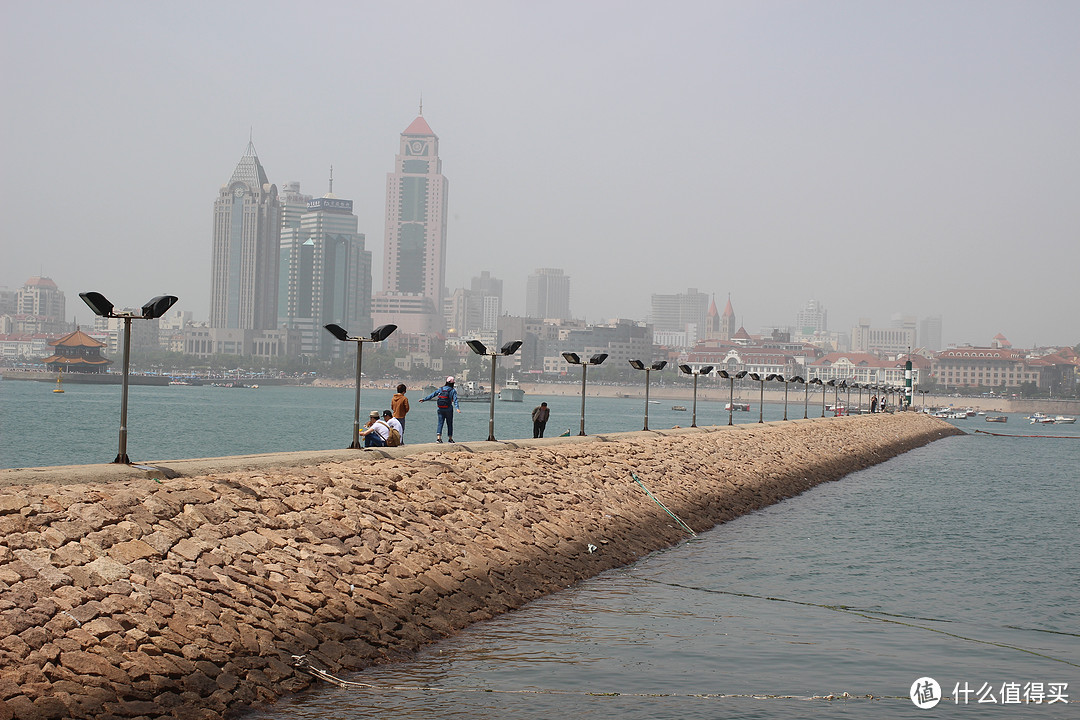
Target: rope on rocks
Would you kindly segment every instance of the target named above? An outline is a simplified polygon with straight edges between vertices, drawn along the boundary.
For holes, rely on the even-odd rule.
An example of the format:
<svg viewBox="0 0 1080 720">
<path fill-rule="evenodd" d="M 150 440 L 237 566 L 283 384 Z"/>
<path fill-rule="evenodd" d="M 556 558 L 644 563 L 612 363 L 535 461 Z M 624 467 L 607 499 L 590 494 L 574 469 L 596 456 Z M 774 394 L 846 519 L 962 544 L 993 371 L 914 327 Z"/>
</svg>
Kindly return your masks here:
<svg viewBox="0 0 1080 720">
<path fill-rule="evenodd" d="M 984 434 L 992 436 L 1001 437 L 1037 438 L 1070 439 L 1080 439 L 1080 435 L 1068 436 L 1036 435 L 1034 434 L 1030 435 L 1010 434 L 996 433 L 979 430 L 975 430 L 974 433 L 979 434 Z"/>
<path fill-rule="evenodd" d="M 406 692 L 475 693 L 519 695 L 549 695 L 591 697 L 683 698 L 716 699 L 756 699 L 812 701 L 910 699 L 906 696 L 852 695 L 848 693 L 809 696 L 770 694 L 706 693 L 636 693 L 576 691 L 545 689 L 501 689 L 396 685 L 381 686 L 355 681 L 341 679 L 311 664 L 305 655 L 293 655 L 293 666 L 296 670 L 343 689 Z"/>
<path fill-rule="evenodd" d="M 631 476 L 635 482 L 641 486 L 652 500 L 664 510 L 669 515 L 678 522 L 680 526 L 688 532 L 692 536 L 696 537 L 697 533 L 694 531 L 680 519 L 659 500 L 653 494 L 637 476 L 635 473 L 631 472 Z"/>
</svg>

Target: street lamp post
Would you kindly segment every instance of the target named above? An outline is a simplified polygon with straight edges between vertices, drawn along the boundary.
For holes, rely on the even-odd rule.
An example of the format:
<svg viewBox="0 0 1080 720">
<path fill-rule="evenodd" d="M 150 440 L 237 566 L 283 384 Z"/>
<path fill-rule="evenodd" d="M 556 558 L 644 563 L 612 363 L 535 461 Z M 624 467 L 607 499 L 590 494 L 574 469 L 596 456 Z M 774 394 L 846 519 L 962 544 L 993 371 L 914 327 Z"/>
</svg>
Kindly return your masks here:
<svg viewBox="0 0 1080 720">
<path fill-rule="evenodd" d="M 470 340 L 465 342 L 473 352 L 479 355 L 488 355 L 491 359 L 490 407 L 489 414 L 489 441 L 495 441 L 494 428 L 496 365 L 497 356 L 511 356 L 522 346 L 522 341 L 513 341 L 505 343 L 499 352 L 493 351 L 489 352 L 484 344 L 478 340 Z"/>
<path fill-rule="evenodd" d="M 730 375 L 727 370 L 720 370 L 718 373 L 720 377 L 729 379 L 729 401 L 728 405 L 729 415 L 729 426 L 733 425 L 733 390 L 734 380 L 744 378 L 747 374 L 746 369 Z"/>
<path fill-rule="evenodd" d="M 569 352 L 563 352 L 562 356 L 569 364 L 577 364 L 582 366 L 582 395 L 581 399 L 580 436 L 585 436 L 585 400 L 587 369 L 588 365 L 601 365 L 607 358 L 609 354 L 603 353 L 594 354 L 586 361 L 581 358 L 577 353 Z"/>
<path fill-rule="evenodd" d="M 799 383 L 804 381 L 800 376 L 797 376 L 786 378 L 782 375 L 776 375 L 775 378 L 779 381 L 784 382 L 784 413 L 783 420 L 788 420 L 788 385 L 791 383 Z"/>
<path fill-rule="evenodd" d="M 771 374 L 767 378 L 762 376 L 757 373 L 750 373 L 749 376 L 753 381 L 758 381 L 760 386 L 759 407 L 759 423 L 763 423 L 763 390 L 765 379 L 771 379 L 775 376 Z"/>
<path fill-rule="evenodd" d="M 116 312 L 112 303 L 101 294 L 96 292 L 84 292 L 79 295 L 97 316 L 112 318 L 122 318 L 124 322 L 124 340 L 122 386 L 121 411 L 118 452 L 113 464 L 131 464 L 127 451 L 127 414 L 129 366 L 131 335 L 131 320 L 136 319 L 158 319 L 177 302 L 178 298 L 170 295 L 156 296 L 141 307 L 141 315 L 130 312 Z"/>
<path fill-rule="evenodd" d="M 820 378 L 814 378 L 809 381 L 808 385 L 811 384 L 821 386 L 822 396 L 822 412 L 821 417 L 824 418 L 825 414 L 825 392 L 824 385 Z"/>
<path fill-rule="evenodd" d="M 351 449 L 362 449 L 359 433 L 360 427 L 360 405 L 362 370 L 362 352 L 363 344 L 367 342 L 380 342 L 386 339 L 397 329 L 397 325 L 391 324 L 383 325 L 374 329 L 369 338 L 365 338 L 357 336 L 350 336 L 346 330 L 337 324 L 326 324 L 324 328 L 340 341 L 355 342 L 357 346 L 356 381 L 356 386 L 354 408 L 354 417 Z"/>
<path fill-rule="evenodd" d="M 636 359 L 632 359 L 628 362 L 633 368 L 645 371 L 645 404 L 644 423 L 643 430 L 648 431 L 649 379 L 651 370 L 660 371 L 666 366 L 667 362 L 663 360 L 653 362 L 651 366 L 646 367 L 642 361 Z"/>
<path fill-rule="evenodd" d="M 693 396 L 692 419 L 691 427 L 697 427 L 696 422 L 696 403 L 697 383 L 699 375 L 709 375 L 713 370 L 713 366 L 704 366 L 695 371 L 688 364 L 683 364 L 678 367 L 682 372 L 693 376 Z"/>
</svg>

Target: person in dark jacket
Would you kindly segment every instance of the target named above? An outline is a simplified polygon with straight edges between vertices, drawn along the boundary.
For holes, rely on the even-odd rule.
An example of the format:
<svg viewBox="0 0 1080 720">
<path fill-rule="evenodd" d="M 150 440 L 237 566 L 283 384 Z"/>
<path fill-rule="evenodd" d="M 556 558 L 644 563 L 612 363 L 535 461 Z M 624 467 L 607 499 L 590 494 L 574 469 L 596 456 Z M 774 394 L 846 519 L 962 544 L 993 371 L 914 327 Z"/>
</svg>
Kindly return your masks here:
<svg viewBox="0 0 1080 720">
<path fill-rule="evenodd" d="M 542 402 L 541 405 L 533 409 L 532 414 L 534 438 L 543 438 L 544 430 L 550 414 L 550 411 L 546 402 Z"/>
<path fill-rule="evenodd" d="M 459 405 L 458 396 L 454 386 L 455 380 L 453 376 L 449 376 L 443 386 L 420 400 L 421 403 L 435 398 L 437 405 L 437 431 L 436 442 L 441 443 L 442 428 L 445 422 L 449 442 L 455 442 L 453 438 L 453 411 L 461 412 Z"/>
</svg>

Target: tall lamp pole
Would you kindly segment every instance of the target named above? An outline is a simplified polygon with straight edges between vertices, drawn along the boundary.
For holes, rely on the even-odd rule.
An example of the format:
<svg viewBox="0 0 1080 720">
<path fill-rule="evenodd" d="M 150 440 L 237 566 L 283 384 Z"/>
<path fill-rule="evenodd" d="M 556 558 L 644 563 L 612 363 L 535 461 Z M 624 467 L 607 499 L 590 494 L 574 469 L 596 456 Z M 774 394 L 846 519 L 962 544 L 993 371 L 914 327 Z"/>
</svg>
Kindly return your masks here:
<svg viewBox="0 0 1080 720">
<path fill-rule="evenodd" d="M 718 373 L 720 377 L 729 379 L 729 401 L 728 405 L 729 415 L 729 426 L 733 425 L 733 390 L 734 380 L 743 378 L 747 375 L 747 371 L 743 370 L 736 373 L 732 374 L 725 370 L 720 370 Z"/>
<path fill-rule="evenodd" d="M 628 361 L 631 366 L 636 369 L 645 371 L 645 404 L 644 423 L 643 430 L 648 431 L 649 389 L 649 385 L 650 371 L 655 370 L 660 371 L 666 366 L 667 362 L 663 360 L 653 362 L 651 366 L 645 366 L 642 361 L 636 359 L 632 359 Z"/>
<path fill-rule="evenodd" d="M 362 370 L 362 354 L 363 344 L 367 342 L 380 342 L 386 339 L 397 329 L 397 325 L 391 324 L 383 325 L 374 329 L 369 338 L 365 338 L 357 336 L 350 336 L 346 330 L 337 324 L 326 324 L 324 328 L 340 341 L 355 342 L 357 346 L 356 381 L 352 443 L 349 449 L 362 449 L 359 435 L 360 425 L 360 405 Z"/>
<path fill-rule="evenodd" d="M 696 405 L 697 383 L 699 375 L 709 375 L 713 370 L 713 366 L 704 366 L 695 371 L 687 364 L 683 364 L 678 367 L 682 372 L 693 376 L 693 398 L 692 421 L 691 427 L 697 427 L 696 422 Z"/>
<path fill-rule="evenodd" d="M 811 384 L 821 386 L 822 396 L 822 412 L 821 417 L 824 418 L 825 414 L 825 391 L 824 384 L 820 378 L 814 378 L 809 381 L 808 385 Z"/>
<path fill-rule="evenodd" d="M 573 364 L 581 365 L 582 369 L 582 390 L 581 405 L 580 428 L 579 436 L 585 436 L 585 400 L 587 369 L 588 365 L 601 365 L 607 358 L 609 354 L 603 353 L 594 354 L 587 360 L 582 359 L 577 353 L 569 352 L 563 352 L 562 356 L 568 363 Z"/>
<path fill-rule="evenodd" d="M 128 387 L 131 334 L 131 320 L 136 319 L 156 319 L 161 317 L 177 302 L 178 298 L 170 295 L 156 296 L 141 307 L 141 315 L 130 312 L 116 312 L 112 303 L 101 294 L 96 292 L 84 292 L 79 295 L 97 316 L 112 318 L 122 318 L 124 322 L 124 341 L 121 410 L 118 453 L 113 464 L 131 464 L 127 451 L 127 438 L 128 434 L 127 421 Z"/>
<path fill-rule="evenodd" d="M 513 355 L 522 346 L 522 341 L 513 341 L 505 343 L 499 352 L 493 351 L 489 352 L 485 345 L 479 340 L 470 340 L 465 342 L 473 352 L 479 355 L 488 355 L 491 359 L 491 373 L 489 423 L 489 441 L 495 441 L 494 428 L 495 402 L 496 361 L 497 357 Z"/>
</svg>

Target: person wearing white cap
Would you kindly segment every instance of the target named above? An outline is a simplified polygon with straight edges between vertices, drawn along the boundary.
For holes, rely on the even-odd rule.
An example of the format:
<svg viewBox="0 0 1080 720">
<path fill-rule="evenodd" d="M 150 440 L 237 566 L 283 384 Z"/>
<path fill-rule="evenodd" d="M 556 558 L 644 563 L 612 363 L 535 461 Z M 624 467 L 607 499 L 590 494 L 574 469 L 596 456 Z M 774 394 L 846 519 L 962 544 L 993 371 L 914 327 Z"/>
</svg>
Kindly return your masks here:
<svg viewBox="0 0 1080 720">
<path fill-rule="evenodd" d="M 454 384 L 456 379 L 452 376 L 448 376 L 444 385 L 419 401 L 422 403 L 435 398 L 437 405 L 437 431 L 436 442 L 442 443 L 441 435 L 444 423 L 447 429 L 448 441 L 451 443 L 455 442 L 453 438 L 453 411 L 461 412 L 459 405 L 458 396 Z"/>
</svg>

